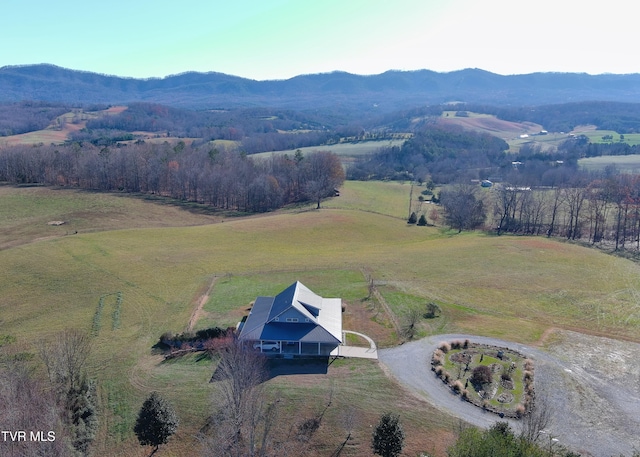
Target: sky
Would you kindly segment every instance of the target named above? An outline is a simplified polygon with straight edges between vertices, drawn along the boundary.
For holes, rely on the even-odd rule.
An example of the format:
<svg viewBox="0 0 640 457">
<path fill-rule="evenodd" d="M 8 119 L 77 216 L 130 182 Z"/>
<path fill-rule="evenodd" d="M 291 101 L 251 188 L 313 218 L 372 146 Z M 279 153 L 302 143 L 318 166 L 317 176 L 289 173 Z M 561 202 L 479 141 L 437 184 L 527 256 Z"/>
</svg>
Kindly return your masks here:
<svg viewBox="0 0 640 457">
<path fill-rule="evenodd" d="M 640 73 L 640 59 L 636 58 L 636 20 L 627 0 L 609 0 L 605 2 L 586 2 L 582 0 L 366 0 L 79 0 L 0 0 L 0 66 L 48 63 L 71 69 L 136 78 L 162 77 L 189 71 L 224 73 L 257 80 L 287 79 L 298 75 L 342 71 L 363 75 L 378 74 L 390 70 L 428 70 L 447 72 L 468 68 L 477 68 L 504 75 L 542 72 L 619 73 Z"/>
</svg>

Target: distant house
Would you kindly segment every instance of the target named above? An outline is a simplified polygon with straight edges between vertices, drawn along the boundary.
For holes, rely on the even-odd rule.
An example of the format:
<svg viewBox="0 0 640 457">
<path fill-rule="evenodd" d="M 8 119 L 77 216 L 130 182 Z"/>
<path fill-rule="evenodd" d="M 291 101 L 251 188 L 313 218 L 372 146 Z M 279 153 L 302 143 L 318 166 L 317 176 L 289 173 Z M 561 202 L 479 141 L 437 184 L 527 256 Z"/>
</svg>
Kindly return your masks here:
<svg viewBox="0 0 640 457">
<path fill-rule="evenodd" d="M 298 281 L 274 297 L 258 297 L 255 302 L 249 315 L 240 328 L 239 339 L 250 342 L 254 349 L 274 354 L 297 355 L 328 355 L 342 343 L 342 302 L 340 298 L 322 298 Z"/>
</svg>

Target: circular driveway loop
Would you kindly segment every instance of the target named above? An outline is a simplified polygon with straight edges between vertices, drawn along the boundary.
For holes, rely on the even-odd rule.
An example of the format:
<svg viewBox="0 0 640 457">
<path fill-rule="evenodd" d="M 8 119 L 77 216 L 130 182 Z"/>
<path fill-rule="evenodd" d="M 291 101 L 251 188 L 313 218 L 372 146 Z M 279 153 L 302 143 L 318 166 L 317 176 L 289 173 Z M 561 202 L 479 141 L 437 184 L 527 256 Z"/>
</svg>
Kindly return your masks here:
<svg viewBox="0 0 640 457">
<path fill-rule="evenodd" d="M 609 457 L 622 454 L 630 457 L 634 449 L 640 449 L 640 397 L 637 390 L 619 391 L 623 386 L 611 386 L 596 375 L 535 348 L 501 340 L 470 335 L 452 335 L 433 336 L 392 348 L 378 350 L 379 360 L 397 380 L 444 412 L 474 425 L 486 428 L 503 419 L 460 399 L 431 370 L 431 355 L 441 342 L 468 339 L 472 342 L 512 348 L 535 361 L 535 386 L 538 393 L 543 392 L 552 411 L 552 424 L 548 428 L 550 435 L 558 439 L 559 443 L 587 455 Z M 520 430 L 518 420 L 507 420 L 517 434 Z M 640 380 L 634 380 L 640 385 Z"/>
</svg>

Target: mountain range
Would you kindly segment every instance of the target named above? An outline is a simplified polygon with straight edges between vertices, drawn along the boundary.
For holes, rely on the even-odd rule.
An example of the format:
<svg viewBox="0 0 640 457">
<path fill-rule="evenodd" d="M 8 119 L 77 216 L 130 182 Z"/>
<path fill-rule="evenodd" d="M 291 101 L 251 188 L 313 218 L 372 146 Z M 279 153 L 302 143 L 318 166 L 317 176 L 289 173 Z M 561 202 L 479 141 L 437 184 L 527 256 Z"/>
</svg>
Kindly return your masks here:
<svg viewBox="0 0 640 457">
<path fill-rule="evenodd" d="M 8 66 L 0 67 L 0 102 L 31 100 L 77 104 L 124 104 L 141 101 L 193 109 L 217 109 L 266 106 L 296 109 L 315 109 L 343 107 L 348 110 L 374 110 L 385 112 L 428 104 L 459 102 L 514 106 L 550 104 L 584 101 L 607 101 L 640 102 L 640 74 L 618 75 L 614 74 L 592 75 L 581 73 L 538 73 L 504 76 L 478 69 L 468 69 L 445 73 L 440 73 L 428 70 L 408 71 L 389 71 L 376 75 L 364 76 L 342 72 L 302 75 L 285 80 L 258 81 L 215 72 L 203 73 L 191 72 L 159 78 L 135 79 L 67 69 L 48 64 Z"/>
</svg>

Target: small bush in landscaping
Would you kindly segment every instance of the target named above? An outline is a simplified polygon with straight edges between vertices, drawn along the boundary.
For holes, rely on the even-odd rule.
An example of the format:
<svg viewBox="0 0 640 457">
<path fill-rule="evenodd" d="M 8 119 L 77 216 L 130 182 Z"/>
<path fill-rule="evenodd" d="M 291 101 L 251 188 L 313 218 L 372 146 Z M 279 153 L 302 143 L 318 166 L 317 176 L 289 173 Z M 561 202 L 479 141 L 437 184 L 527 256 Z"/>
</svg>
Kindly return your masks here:
<svg viewBox="0 0 640 457">
<path fill-rule="evenodd" d="M 523 417 L 526 411 L 526 407 L 522 404 L 518 404 L 515 409 L 515 410 L 517 417 Z"/>
<path fill-rule="evenodd" d="M 454 392 L 459 393 L 463 391 L 464 389 L 462 382 L 460 380 L 456 380 L 452 385 L 452 390 L 453 388 Z"/>
<path fill-rule="evenodd" d="M 511 368 L 505 365 L 503 365 L 503 370 L 501 375 L 501 379 L 505 381 L 510 381 L 512 380 L 511 373 Z"/>
<path fill-rule="evenodd" d="M 438 347 L 442 352 L 446 354 L 448 352 L 451 350 L 451 345 L 447 342 L 442 342 Z"/>
<path fill-rule="evenodd" d="M 431 302 L 426 305 L 426 311 L 424 315 L 424 318 L 431 319 L 436 317 L 440 315 L 441 311 L 438 305 L 432 302 Z"/>
</svg>

